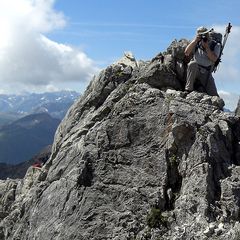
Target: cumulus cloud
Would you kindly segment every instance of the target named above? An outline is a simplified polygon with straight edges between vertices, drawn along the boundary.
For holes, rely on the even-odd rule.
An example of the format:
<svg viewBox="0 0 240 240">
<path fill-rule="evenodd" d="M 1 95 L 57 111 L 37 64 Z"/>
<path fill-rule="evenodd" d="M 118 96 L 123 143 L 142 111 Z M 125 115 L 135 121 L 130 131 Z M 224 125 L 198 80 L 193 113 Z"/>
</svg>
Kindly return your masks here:
<svg viewBox="0 0 240 240">
<path fill-rule="evenodd" d="M 240 58 L 240 26 L 234 25 L 230 33 L 223 52 L 222 59 L 222 63 L 220 63 L 220 66 L 214 77 L 215 77 L 217 86 L 219 90 L 220 95 L 224 100 L 227 108 L 233 110 L 236 108 L 238 99 L 240 94 L 240 70 L 239 66 Z M 225 26 L 214 26 L 215 30 L 222 33 L 225 33 Z"/>
<path fill-rule="evenodd" d="M 84 52 L 70 46 L 58 43 L 48 39 L 45 35 L 55 29 L 64 27 L 66 23 L 63 14 L 55 11 L 53 7 L 55 0 L 0 0 L 0 33 L 1 37 L 0 46 L 0 92 L 37 91 L 57 90 L 63 87 L 70 86 L 79 82 L 79 87 L 82 82 L 88 81 L 98 70 L 94 63 Z"/>
<path fill-rule="evenodd" d="M 220 97 L 224 99 L 225 105 L 226 108 L 232 111 L 235 111 L 239 99 L 239 95 L 234 93 L 227 92 L 222 90 L 220 90 L 219 93 Z"/>
</svg>

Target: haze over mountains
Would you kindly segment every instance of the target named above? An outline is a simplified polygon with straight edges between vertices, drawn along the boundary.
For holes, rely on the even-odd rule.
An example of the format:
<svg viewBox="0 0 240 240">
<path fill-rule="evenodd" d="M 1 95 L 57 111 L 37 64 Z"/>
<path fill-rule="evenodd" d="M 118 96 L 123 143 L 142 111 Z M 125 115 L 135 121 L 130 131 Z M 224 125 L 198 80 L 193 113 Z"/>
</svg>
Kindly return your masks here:
<svg viewBox="0 0 240 240">
<path fill-rule="evenodd" d="M 63 91 L 59 92 L 44 93 L 38 94 L 32 93 L 21 95 L 8 95 L 0 94 L 0 163 L 13 164 L 18 164 L 27 161 L 48 145 L 52 144 L 55 132 L 61 120 L 64 116 L 68 109 L 79 95 L 79 93 L 72 91 Z"/>
<path fill-rule="evenodd" d="M 0 128 L 0 151 L 1 153 L 0 158 L 0 162 L 11 164 L 17 164 L 24 161 L 29 160 L 32 156 L 36 154 L 42 149 L 53 142 L 54 135 L 57 128 L 61 120 L 53 118 L 47 113 L 39 113 L 37 114 L 32 114 L 18 120 L 8 125 L 4 126 Z"/>
</svg>

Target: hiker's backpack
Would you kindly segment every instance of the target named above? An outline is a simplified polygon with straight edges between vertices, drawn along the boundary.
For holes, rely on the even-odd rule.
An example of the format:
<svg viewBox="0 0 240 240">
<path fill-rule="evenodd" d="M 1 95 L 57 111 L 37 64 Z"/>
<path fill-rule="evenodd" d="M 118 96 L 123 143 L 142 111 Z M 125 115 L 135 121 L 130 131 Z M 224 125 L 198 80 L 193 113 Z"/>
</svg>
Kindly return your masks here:
<svg viewBox="0 0 240 240">
<path fill-rule="evenodd" d="M 216 45 L 219 43 L 221 46 L 222 48 L 222 34 L 214 31 L 215 30 L 213 30 L 209 32 L 210 44 L 210 49 L 213 51 Z"/>
<path fill-rule="evenodd" d="M 210 43 L 209 48 L 210 46 L 211 51 L 214 51 L 215 46 L 218 44 L 220 44 L 221 50 L 220 49 L 220 54 L 217 60 L 214 64 L 213 71 L 214 72 L 216 71 L 218 66 L 221 61 L 221 57 L 223 48 L 222 41 L 222 34 L 217 32 L 216 32 L 212 29 L 209 33 Z"/>
</svg>

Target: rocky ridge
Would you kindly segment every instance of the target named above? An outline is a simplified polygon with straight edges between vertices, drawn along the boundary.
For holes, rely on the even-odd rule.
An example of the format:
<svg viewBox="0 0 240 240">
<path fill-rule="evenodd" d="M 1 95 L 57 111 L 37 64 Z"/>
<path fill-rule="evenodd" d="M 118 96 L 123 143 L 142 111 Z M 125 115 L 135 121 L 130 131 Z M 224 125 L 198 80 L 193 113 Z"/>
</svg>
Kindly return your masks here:
<svg viewBox="0 0 240 240">
<path fill-rule="evenodd" d="M 112 239 L 116 240 L 131 239 L 172 239 L 238 239 L 240 235 L 240 119 L 235 115 L 223 112 L 223 100 L 217 97 L 212 97 L 200 92 L 183 93 L 185 69 L 184 50 L 187 44 L 186 40 L 172 42 L 166 52 L 160 54 L 150 61 L 137 63 L 133 57 L 130 64 L 123 59 L 108 67 L 93 79 L 82 97 L 73 105 L 57 130 L 51 156 L 42 170 L 29 169 L 23 180 L 8 180 L 0 182 L 0 239 L 15 240 L 71 239 L 75 240 L 96 239 Z"/>
</svg>

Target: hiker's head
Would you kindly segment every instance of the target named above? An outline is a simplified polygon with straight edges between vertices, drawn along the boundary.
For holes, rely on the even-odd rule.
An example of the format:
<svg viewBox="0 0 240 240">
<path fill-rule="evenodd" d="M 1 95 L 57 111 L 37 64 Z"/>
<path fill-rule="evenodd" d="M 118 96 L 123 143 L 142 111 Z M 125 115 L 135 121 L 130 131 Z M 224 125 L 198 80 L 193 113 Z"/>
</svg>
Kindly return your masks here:
<svg viewBox="0 0 240 240">
<path fill-rule="evenodd" d="M 201 37 L 199 38 L 205 42 L 207 42 L 209 38 L 209 30 L 205 27 L 202 26 L 198 28 L 197 31 L 197 35 Z"/>
<path fill-rule="evenodd" d="M 197 28 L 197 34 L 201 35 L 202 34 L 208 33 L 209 31 L 206 27 L 200 26 L 202 27 Z"/>
</svg>

